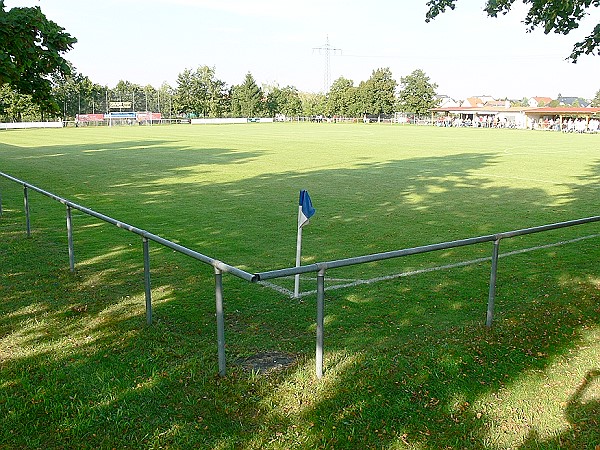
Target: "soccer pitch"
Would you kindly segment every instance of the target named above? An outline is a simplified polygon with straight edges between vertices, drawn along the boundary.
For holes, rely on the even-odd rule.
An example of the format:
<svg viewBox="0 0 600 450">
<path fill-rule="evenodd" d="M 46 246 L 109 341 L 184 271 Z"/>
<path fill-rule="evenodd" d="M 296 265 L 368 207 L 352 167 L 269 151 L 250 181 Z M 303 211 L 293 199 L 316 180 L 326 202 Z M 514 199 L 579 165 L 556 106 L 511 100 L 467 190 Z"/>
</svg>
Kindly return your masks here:
<svg viewBox="0 0 600 450">
<path fill-rule="evenodd" d="M 139 237 L 75 211 L 73 218 L 76 273 L 69 274 L 64 206 L 30 191 L 32 238 L 26 239 L 22 187 L 0 178 L 1 216 L 0 405 L 10 412 L 0 421 L 0 441 L 16 447 L 58 447 L 335 448 L 513 448 L 570 443 L 574 449 L 600 439 L 596 420 L 581 417 L 598 409 L 597 397 L 584 397 L 581 379 L 597 389 L 598 333 L 598 223 L 502 241 L 498 276 L 497 317 L 493 330 L 483 331 L 492 245 L 479 245 L 328 271 L 326 301 L 325 379 L 320 383 L 314 379 L 314 278 L 302 279 L 303 297 L 290 300 L 293 279 L 276 280 L 277 286 L 257 286 L 228 275 L 224 282 L 227 351 L 230 374 L 224 381 L 212 376 L 217 372 L 213 269 L 157 245 L 151 245 L 151 266 L 155 324 L 145 328 L 142 247 Z M 436 128 L 382 124 L 273 124 L 88 128 L 0 132 L 0 171 L 87 207 L 252 273 L 294 266 L 299 190 L 307 188 L 317 211 L 303 231 L 303 265 L 490 234 L 597 215 L 600 174 L 600 136 L 516 130 Z M 237 361 L 268 350 L 296 356 L 296 365 L 270 375 L 246 374 Z"/>
<path fill-rule="evenodd" d="M 308 189 L 318 212 L 304 232 L 303 265 L 460 239 L 597 215 L 598 171 L 598 136 L 512 130 L 414 127 L 367 124 L 251 124 L 245 125 L 91 128 L 3 133 L 2 169 L 9 174 L 109 216 L 174 241 L 206 255 L 253 273 L 293 266 L 296 231 L 296 200 L 299 189 Z M 480 263 L 489 257 L 489 244 L 337 270 L 329 273 L 327 290 L 352 287 L 435 270 Z M 525 252 L 596 236 L 596 228 L 588 226 L 503 242 L 504 253 Z M 83 230 L 99 226 L 83 214 L 74 221 L 85 249 L 101 248 L 106 238 Z M 33 220 L 38 228 L 64 214 L 55 205 L 36 209 Z M 288 297 L 293 294 L 291 278 L 262 284 Z M 301 297 L 315 293 L 314 276 L 303 276 Z M 6 195 L 17 192 L 6 185 Z"/>
<path fill-rule="evenodd" d="M 487 234 L 589 216 L 597 214 L 598 136 L 547 133 L 515 130 L 446 129 L 365 124 L 253 124 L 239 126 L 198 126 L 91 128 L 4 133 L 0 150 L 3 171 L 95 210 L 173 240 L 228 263 L 253 272 L 294 265 L 296 204 L 299 189 L 308 189 L 318 212 L 304 232 L 303 263 L 331 260 Z M 532 238 L 534 244 L 548 237 Z"/>
</svg>

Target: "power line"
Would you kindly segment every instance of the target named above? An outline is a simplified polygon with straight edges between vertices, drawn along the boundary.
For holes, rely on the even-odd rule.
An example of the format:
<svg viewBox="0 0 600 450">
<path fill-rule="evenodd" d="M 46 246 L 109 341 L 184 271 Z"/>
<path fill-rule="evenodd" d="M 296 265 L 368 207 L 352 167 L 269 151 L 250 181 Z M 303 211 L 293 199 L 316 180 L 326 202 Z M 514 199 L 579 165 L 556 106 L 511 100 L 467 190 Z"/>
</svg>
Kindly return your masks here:
<svg viewBox="0 0 600 450">
<path fill-rule="evenodd" d="M 315 50 L 319 51 L 319 54 L 325 54 L 325 64 L 324 87 L 324 93 L 327 93 L 329 89 L 331 81 L 330 78 L 330 56 L 332 52 L 334 55 L 339 54 L 341 55 L 342 49 L 338 48 L 334 48 L 330 45 L 328 36 L 327 34 L 326 42 L 323 46 L 319 47 L 313 48 L 313 53 Z"/>
</svg>

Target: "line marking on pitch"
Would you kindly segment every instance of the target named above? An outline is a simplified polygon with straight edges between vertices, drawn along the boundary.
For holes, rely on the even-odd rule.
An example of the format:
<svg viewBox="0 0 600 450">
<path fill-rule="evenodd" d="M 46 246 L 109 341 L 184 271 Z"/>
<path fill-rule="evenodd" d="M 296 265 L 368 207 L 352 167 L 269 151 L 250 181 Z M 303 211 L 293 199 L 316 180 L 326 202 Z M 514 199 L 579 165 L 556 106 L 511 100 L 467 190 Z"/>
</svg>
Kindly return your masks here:
<svg viewBox="0 0 600 450">
<path fill-rule="evenodd" d="M 341 289 L 367 284 L 372 284 L 378 282 L 427 273 L 478 264 L 485 262 L 491 261 L 491 256 L 471 260 L 428 268 L 377 277 L 369 279 L 352 279 L 326 278 L 329 281 L 348 281 L 350 282 L 334 285 L 326 286 L 325 291 Z M 600 236 L 600 234 L 594 234 L 572 239 L 513 251 L 499 254 L 499 258 L 502 258 L 544 249 L 551 248 L 595 238 Z M 294 291 L 271 282 L 261 280 L 258 284 L 274 290 L 291 298 L 294 298 Z M 299 293 L 298 298 L 309 296 L 317 293 L 316 289 Z M 314 278 L 302 278 L 300 279 L 314 281 Z M 294 277 L 284 277 L 288 279 Z"/>
</svg>

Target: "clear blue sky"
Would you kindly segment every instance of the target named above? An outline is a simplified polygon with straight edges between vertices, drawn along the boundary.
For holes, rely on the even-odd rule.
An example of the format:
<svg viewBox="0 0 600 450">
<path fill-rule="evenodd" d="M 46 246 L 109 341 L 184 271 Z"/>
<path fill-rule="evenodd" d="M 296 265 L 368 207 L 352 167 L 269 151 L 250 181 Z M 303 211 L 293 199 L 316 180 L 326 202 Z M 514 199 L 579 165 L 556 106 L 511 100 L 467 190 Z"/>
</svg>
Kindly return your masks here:
<svg viewBox="0 0 600 450">
<path fill-rule="evenodd" d="M 250 71 L 259 84 L 277 82 L 281 87 L 291 85 L 302 91 L 316 92 L 324 90 L 326 52 L 313 49 L 325 46 L 328 37 L 331 47 L 342 50 L 330 53 L 330 81 L 342 76 L 358 83 L 369 78 L 374 69 L 388 66 L 397 80 L 421 68 L 438 86 L 438 92 L 459 99 L 479 95 L 515 98 L 559 95 L 592 98 L 600 88 L 600 56 L 583 56 L 577 65 L 565 61 L 574 43 L 589 33 L 600 18 L 600 10 L 595 8 L 579 29 L 567 36 L 545 35 L 540 31 L 526 34 L 523 22 L 525 7 L 518 1 L 512 13 L 497 19 L 488 18 L 483 11 L 485 0 L 459 0 L 456 10 L 447 12 L 429 24 L 425 24 L 426 0 L 296 0 L 292 2 L 280 0 L 5 0 L 5 7 L 38 5 L 44 13 L 79 40 L 74 49 L 66 55 L 79 72 L 90 77 L 94 82 L 112 87 L 121 79 L 143 85 L 150 84 L 157 87 L 166 82 L 174 86 L 178 74 L 187 68 L 194 69 L 202 64 L 215 67 L 217 77 L 229 85 L 241 83 L 246 73 Z"/>
</svg>

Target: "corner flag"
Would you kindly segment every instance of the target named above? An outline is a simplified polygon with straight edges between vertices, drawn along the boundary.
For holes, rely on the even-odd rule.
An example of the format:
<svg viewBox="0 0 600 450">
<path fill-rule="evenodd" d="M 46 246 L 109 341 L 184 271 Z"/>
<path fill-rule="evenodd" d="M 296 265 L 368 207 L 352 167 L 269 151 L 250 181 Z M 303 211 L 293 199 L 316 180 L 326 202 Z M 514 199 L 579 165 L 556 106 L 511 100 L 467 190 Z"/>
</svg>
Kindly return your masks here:
<svg viewBox="0 0 600 450">
<path fill-rule="evenodd" d="M 302 227 L 308 223 L 310 218 L 314 215 L 315 209 L 312 204 L 309 194 L 306 190 L 301 190 L 299 198 L 298 227 L 296 257 L 296 267 L 300 267 L 301 263 L 301 254 L 302 232 Z M 300 278 L 299 274 L 295 274 L 294 298 L 299 298 L 299 288 Z"/>
<path fill-rule="evenodd" d="M 298 227 L 301 228 L 308 223 L 310 218 L 314 215 L 315 211 L 312 204 L 308 191 L 301 189 L 299 199 L 299 206 Z"/>
</svg>

